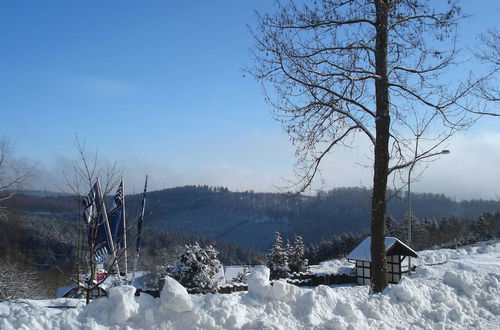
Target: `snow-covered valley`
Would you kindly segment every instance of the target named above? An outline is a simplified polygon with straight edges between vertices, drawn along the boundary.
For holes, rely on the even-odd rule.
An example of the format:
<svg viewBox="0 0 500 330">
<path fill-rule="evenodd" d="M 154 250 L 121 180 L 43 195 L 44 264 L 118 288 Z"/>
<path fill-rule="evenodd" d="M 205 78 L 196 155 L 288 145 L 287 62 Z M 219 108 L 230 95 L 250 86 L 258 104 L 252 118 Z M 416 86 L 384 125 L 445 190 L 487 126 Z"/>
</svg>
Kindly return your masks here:
<svg viewBox="0 0 500 330">
<path fill-rule="evenodd" d="M 445 249 L 419 252 L 419 257 L 416 261 L 417 271 L 409 277 L 404 277 L 399 284 L 391 285 L 381 294 L 368 296 L 368 287 L 351 285 L 339 286 L 298 287 L 278 281 L 272 287 L 267 279 L 267 267 L 255 267 L 249 279 L 249 291 L 229 294 L 188 295 L 184 288 L 168 277 L 160 298 L 154 298 L 144 294 L 138 297 L 134 296 L 135 288 L 128 286 L 116 287 L 110 291 L 110 297 L 98 299 L 85 306 L 84 301 L 72 299 L 36 300 L 17 300 L 0 303 L 0 329 L 473 329 L 500 329 L 500 242 L 495 241 L 453 250 Z M 345 261 L 331 261 L 320 264 L 319 271 L 345 267 Z M 71 306 L 76 308 L 60 308 L 63 306 Z"/>
</svg>

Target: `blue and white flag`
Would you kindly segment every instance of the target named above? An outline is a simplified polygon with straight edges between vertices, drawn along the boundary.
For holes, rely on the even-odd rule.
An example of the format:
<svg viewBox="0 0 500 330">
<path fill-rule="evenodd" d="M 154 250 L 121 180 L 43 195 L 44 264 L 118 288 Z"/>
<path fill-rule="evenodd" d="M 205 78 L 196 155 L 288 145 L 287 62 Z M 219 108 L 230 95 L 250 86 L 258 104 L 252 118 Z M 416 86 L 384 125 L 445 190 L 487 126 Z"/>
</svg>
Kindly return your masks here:
<svg viewBox="0 0 500 330">
<path fill-rule="evenodd" d="M 88 225 L 88 238 L 89 244 L 93 252 L 95 258 L 112 253 L 108 240 L 104 220 L 106 214 L 106 210 L 104 204 L 101 200 L 101 194 L 99 182 L 97 180 L 96 182 L 87 196 L 83 199 L 84 208 L 83 217 Z"/>
<path fill-rule="evenodd" d="M 98 190 L 97 181 L 91 189 L 89 193 L 83 200 L 83 205 L 84 209 L 83 216 L 83 220 L 88 224 L 90 224 L 93 218 L 95 218 L 97 214 L 96 197 L 98 194 Z"/>
<path fill-rule="evenodd" d="M 124 216 L 124 209 L 123 198 L 124 200 L 123 191 L 123 180 L 119 186 L 116 192 L 114 200 L 115 202 L 115 207 L 109 212 L 108 217 L 109 225 L 110 223 L 111 234 L 113 238 L 114 246 L 116 249 L 123 248 L 123 244 Z"/>
</svg>

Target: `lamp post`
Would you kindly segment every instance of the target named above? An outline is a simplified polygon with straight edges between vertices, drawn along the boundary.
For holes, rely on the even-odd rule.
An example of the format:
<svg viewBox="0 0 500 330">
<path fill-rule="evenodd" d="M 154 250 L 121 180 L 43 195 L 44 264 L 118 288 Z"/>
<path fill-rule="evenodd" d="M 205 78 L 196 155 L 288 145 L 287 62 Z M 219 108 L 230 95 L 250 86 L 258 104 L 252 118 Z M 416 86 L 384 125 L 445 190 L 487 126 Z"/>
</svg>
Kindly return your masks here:
<svg viewBox="0 0 500 330">
<path fill-rule="evenodd" d="M 450 151 L 448 150 L 442 150 L 442 151 L 435 153 L 430 154 L 420 158 L 416 159 L 411 163 L 408 174 L 408 245 L 411 249 L 412 237 L 412 212 L 411 189 L 411 173 L 417 161 L 427 158 L 439 155 L 445 155 L 450 153 Z M 409 274 L 411 274 L 411 258 L 409 255 L 408 258 Z"/>
</svg>

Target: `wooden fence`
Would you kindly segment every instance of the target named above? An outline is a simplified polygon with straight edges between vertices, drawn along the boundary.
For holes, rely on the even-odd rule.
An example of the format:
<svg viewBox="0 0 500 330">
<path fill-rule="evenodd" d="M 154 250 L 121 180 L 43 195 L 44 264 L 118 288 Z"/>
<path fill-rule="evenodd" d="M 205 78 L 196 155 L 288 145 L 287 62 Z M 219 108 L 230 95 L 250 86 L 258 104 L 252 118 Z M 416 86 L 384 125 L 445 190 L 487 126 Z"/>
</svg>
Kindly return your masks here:
<svg viewBox="0 0 500 330">
<path fill-rule="evenodd" d="M 356 277 L 350 275 L 344 274 L 321 274 L 299 273 L 295 273 L 290 276 L 291 277 L 286 279 L 286 282 L 300 287 L 303 286 L 311 286 L 341 284 L 352 284 L 356 283 Z M 223 294 L 227 294 L 235 292 L 244 291 L 248 291 L 248 286 L 245 284 L 235 283 L 237 284 L 232 284 L 222 285 L 219 289 L 218 293 Z M 271 281 L 271 286 L 273 283 Z"/>
</svg>

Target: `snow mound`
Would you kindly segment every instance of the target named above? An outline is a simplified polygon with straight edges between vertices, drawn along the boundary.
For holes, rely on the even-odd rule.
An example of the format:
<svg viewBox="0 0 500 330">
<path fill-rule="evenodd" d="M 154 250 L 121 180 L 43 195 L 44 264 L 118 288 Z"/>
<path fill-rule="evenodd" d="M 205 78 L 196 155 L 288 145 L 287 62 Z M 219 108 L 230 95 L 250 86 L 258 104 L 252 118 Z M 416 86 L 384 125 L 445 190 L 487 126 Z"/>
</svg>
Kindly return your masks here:
<svg viewBox="0 0 500 330">
<path fill-rule="evenodd" d="M 270 270 L 267 266 L 259 265 L 253 268 L 249 276 L 247 281 L 248 285 L 248 293 L 255 296 L 264 298 L 268 296 L 270 292 L 271 288 L 270 281 L 269 283 Z"/>
<path fill-rule="evenodd" d="M 274 281 L 272 285 L 269 280 L 270 270 L 268 267 L 261 265 L 254 267 L 248 279 L 248 293 L 255 298 L 266 298 L 288 302 L 295 301 L 300 293 L 300 289 L 296 286 L 289 284 L 284 280 L 280 280 Z"/>
<path fill-rule="evenodd" d="M 467 296 L 472 296 L 476 292 L 478 288 L 474 283 L 475 279 L 473 275 L 465 273 L 461 273 L 454 271 L 447 271 L 443 276 L 443 282 L 448 285 L 456 289 L 459 293 L 463 293 Z"/>
<path fill-rule="evenodd" d="M 82 313 L 82 317 L 87 318 L 93 318 L 104 324 L 126 324 L 129 320 L 138 315 L 139 311 L 139 305 L 135 299 L 135 288 L 127 285 L 114 287 L 109 290 L 109 299 L 103 298 L 95 300 L 85 307 Z"/>
<path fill-rule="evenodd" d="M 191 311 L 193 308 L 193 303 L 190 296 L 185 288 L 173 278 L 166 276 L 164 286 L 161 292 L 161 301 L 163 306 L 167 309 L 179 313 Z"/>
<path fill-rule="evenodd" d="M 300 289 L 296 286 L 287 283 L 283 280 L 278 280 L 273 283 L 272 287 L 269 291 L 269 296 L 270 298 L 287 302 L 292 302 L 296 300 L 300 293 Z"/>
</svg>

